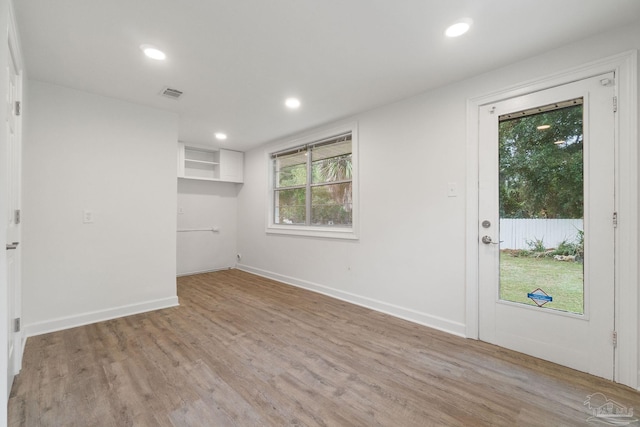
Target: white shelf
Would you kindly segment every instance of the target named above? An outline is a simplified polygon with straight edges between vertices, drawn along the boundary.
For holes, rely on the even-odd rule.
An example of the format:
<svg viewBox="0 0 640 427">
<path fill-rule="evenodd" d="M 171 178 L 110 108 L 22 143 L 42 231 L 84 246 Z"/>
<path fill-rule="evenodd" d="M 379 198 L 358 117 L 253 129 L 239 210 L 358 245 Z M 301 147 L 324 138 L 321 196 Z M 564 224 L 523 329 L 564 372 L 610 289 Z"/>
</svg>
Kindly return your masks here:
<svg viewBox="0 0 640 427">
<path fill-rule="evenodd" d="M 184 176 L 182 177 L 177 177 L 180 179 L 186 179 L 195 180 L 208 181 L 221 182 L 221 180 L 217 178 L 196 177 L 194 176 Z"/>
<path fill-rule="evenodd" d="M 186 146 L 184 143 L 178 143 L 178 178 L 206 181 L 228 182 L 243 183 L 243 166 L 244 160 L 243 153 L 229 150 Z"/>
<path fill-rule="evenodd" d="M 185 159 L 185 163 L 196 163 L 212 165 L 219 165 L 220 163 L 218 162 L 206 161 L 190 159 Z"/>
</svg>

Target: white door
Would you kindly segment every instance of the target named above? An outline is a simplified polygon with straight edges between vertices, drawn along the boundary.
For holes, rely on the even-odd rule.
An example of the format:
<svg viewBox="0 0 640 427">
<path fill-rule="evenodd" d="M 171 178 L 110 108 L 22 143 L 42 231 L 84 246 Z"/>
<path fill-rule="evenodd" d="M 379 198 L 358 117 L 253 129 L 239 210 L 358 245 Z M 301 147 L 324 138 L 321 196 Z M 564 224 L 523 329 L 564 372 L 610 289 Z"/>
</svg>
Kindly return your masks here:
<svg viewBox="0 0 640 427">
<path fill-rule="evenodd" d="M 614 74 L 610 73 L 480 107 L 479 222 L 479 339 L 605 378 L 614 379 L 614 197 L 615 193 Z"/>
<path fill-rule="evenodd" d="M 20 249 L 19 244 L 21 235 L 19 213 L 21 180 L 20 182 L 21 146 L 19 135 L 18 97 L 19 91 L 19 83 L 16 68 L 11 53 L 9 57 L 7 104 L 7 114 L 6 165 L 7 181 L 6 195 L 7 199 L 6 246 L 7 280 L 8 289 L 7 296 L 7 305 L 8 309 L 6 314 L 8 327 L 7 335 L 8 353 L 8 388 L 10 392 L 14 376 L 19 370 L 20 364 L 21 338 L 15 327 L 15 319 L 19 318 L 20 306 Z"/>
</svg>

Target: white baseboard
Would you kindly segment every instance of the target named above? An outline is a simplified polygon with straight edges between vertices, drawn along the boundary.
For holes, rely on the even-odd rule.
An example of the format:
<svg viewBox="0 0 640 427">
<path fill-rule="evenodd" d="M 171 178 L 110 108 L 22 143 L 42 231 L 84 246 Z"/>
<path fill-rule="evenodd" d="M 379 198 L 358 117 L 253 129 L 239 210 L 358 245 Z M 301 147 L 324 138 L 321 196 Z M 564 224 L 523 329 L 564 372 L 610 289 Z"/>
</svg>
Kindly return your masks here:
<svg viewBox="0 0 640 427">
<path fill-rule="evenodd" d="M 178 273 L 175 277 L 180 277 L 193 275 L 207 273 L 226 270 L 235 268 L 235 266 L 231 266 L 227 267 L 224 267 L 212 269 L 202 270 L 190 272 L 186 272 Z"/>
<path fill-rule="evenodd" d="M 172 307 L 179 305 L 178 296 L 166 298 L 112 308 L 110 309 L 96 311 L 28 324 L 24 326 L 24 340 L 29 337 L 85 325 L 150 311 Z"/>
<path fill-rule="evenodd" d="M 455 335 L 461 337 L 465 337 L 466 326 L 461 323 L 452 321 L 436 316 L 361 296 L 339 290 L 322 285 L 257 268 L 241 264 L 237 264 L 236 268 L 243 271 L 271 279 L 290 285 L 305 289 L 380 312 L 415 323 Z"/>
</svg>

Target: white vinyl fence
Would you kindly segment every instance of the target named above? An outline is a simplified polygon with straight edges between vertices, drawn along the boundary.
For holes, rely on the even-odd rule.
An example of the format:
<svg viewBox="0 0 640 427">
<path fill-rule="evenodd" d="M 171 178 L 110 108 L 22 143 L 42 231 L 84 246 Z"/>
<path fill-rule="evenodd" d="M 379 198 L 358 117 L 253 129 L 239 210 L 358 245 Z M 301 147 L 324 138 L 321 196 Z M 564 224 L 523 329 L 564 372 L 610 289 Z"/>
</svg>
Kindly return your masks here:
<svg viewBox="0 0 640 427">
<path fill-rule="evenodd" d="M 542 240 L 545 248 L 557 248 L 560 243 L 564 241 L 571 243 L 575 242 L 578 237 L 578 232 L 583 230 L 583 219 L 500 219 L 500 249 L 529 249 L 528 241 Z"/>
</svg>

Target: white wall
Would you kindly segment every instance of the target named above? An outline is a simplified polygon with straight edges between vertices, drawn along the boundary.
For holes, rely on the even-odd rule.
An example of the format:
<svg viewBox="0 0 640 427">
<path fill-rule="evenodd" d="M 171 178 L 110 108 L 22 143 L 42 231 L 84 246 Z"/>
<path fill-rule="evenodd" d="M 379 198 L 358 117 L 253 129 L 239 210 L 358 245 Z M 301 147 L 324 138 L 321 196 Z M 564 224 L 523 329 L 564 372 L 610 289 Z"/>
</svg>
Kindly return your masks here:
<svg viewBox="0 0 640 427">
<path fill-rule="evenodd" d="M 176 269 L 176 163 L 177 117 L 170 113 L 37 81 L 30 81 L 27 100 L 29 116 L 24 141 L 23 228 L 23 321 L 27 336 L 104 319 L 177 304 L 175 275 Z M 93 212 L 94 223 L 82 223 L 85 208 Z"/>
<path fill-rule="evenodd" d="M 267 162 L 264 148 L 251 151 L 245 155 L 245 184 L 239 194 L 239 230 L 238 249 L 243 255 L 241 268 L 297 284 L 458 334 L 464 334 L 465 298 L 464 288 L 465 200 L 464 193 L 465 171 L 465 119 L 466 97 L 461 93 L 454 97 L 435 95 L 417 97 L 358 116 L 360 192 L 360 241 L 344 241 L 265 235 L 265 220 L 267 193 Z M 456 182 L 460 191 L 458 197 L 447 197 L 448 182 Z M 459 117 L 459 123 L 445 123 L 446 117 Z"/>
<path fill-rule="evenodd" d="M 362 304 L 460 335 L 465 335 L 465 311 L 466 175 L 466 105 L 468 100 L 609 56 L 640 47 L 640 25 L 634 25 L 546 53 L 538 57 L 353 117 L 359 124 L 360 172 L 360 240 L 356 242 L 267 235 L 265 231 L 267 192 L 267 146 L 245 153 L 245 183 L 239 194 L 238 250 L 243 254 L 241 268 Z M 448 182 L 457 183 L 459 197 L 447 197 Z"/>
<path fill-rule="evenodd" d="M 206 229 L 217 228 L 217 232 L 205 231 L 177 232 L 177 275 L 183 275 L 228 268 L 236 266 L 237 242 L 237 197 L 239 184 L 180 179 L 178 179 L 178 211 L 177 226 L 178 230 L 195 229 Z"/>
</svg>

